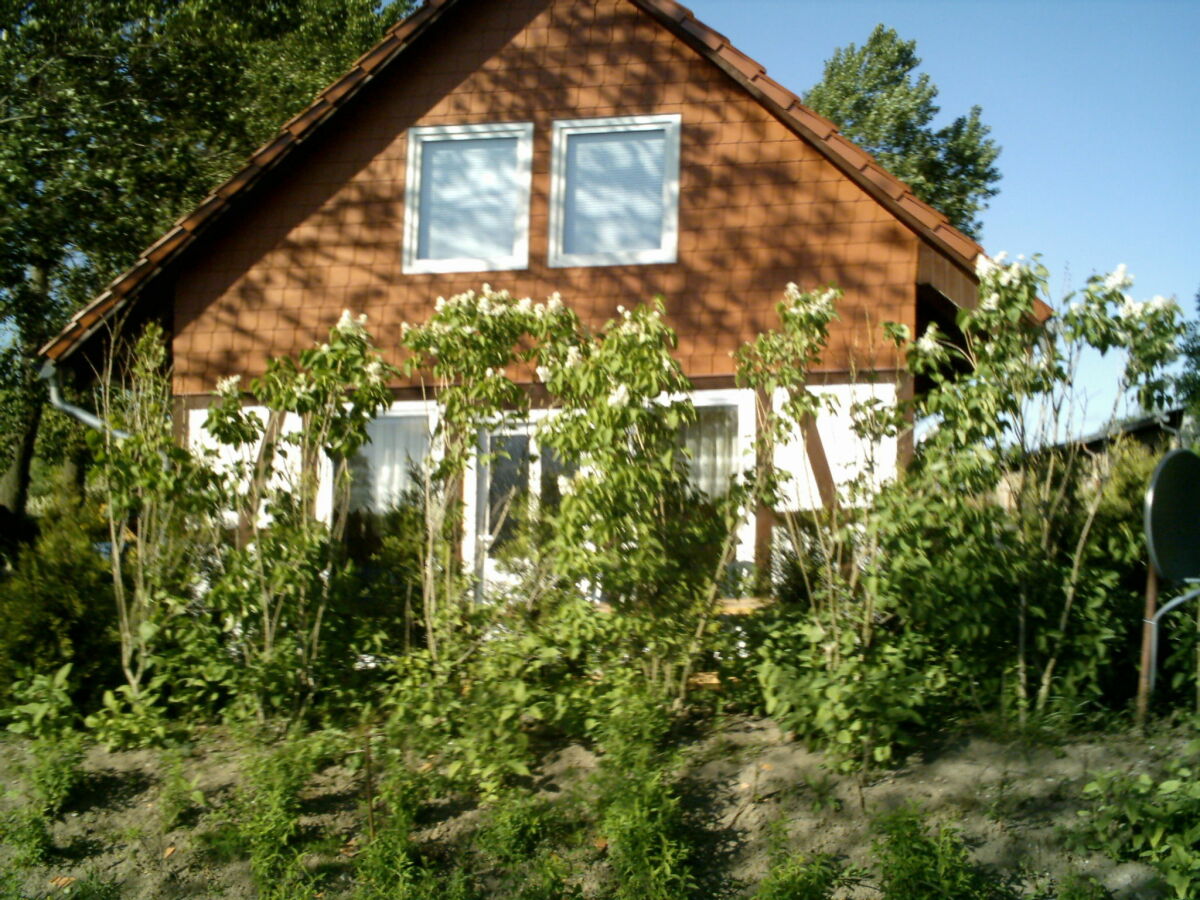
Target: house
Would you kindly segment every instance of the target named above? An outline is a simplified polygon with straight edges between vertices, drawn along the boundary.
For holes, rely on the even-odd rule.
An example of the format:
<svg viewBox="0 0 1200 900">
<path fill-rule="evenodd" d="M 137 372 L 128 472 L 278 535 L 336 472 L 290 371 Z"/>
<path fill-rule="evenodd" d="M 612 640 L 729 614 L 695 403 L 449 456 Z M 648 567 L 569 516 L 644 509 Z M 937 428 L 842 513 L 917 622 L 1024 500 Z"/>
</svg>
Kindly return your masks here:
<svg viewBox="0 0 1200 900">
<path fill-rule="evenodd" d="M 616 307 L 662 294 L 678 338 L 678 358 L 695 385 L 701 423 L 691 436 L 699 477 L 714 485 L 747 454 L 756 428 L 754 397 L 736 387 L 731 351 L 775 323 L 774 307 L 787 281 L 809 288 L 833 283 L 844 290 L 830 346 L 813 386 L 845 400 L 866 390 L 890 402 L 913 388 L 894 349 L 876 340 L 881 322 L 896 321 L 919 331 L 933 320 L 950 329 L 956 308 L 975 303 L 977 246 L 730 43 L 672 0 L 429 0 L 381 41 L 78 315 L 42 352 L 56 365 L 69 366 L 86 355 L 113 316 L 157 317 L 170 333 L 178 420 L 195 436 L 218 378 L 260 373 L 271 356 L 292 354 L 323 337 L 344 309 L 367 313 L 376 342 L 389 353 L 398 346 L 402 322 L 426 319 L 434 299 L 488 283 L 540 299 L 556 291 L 593 327 L 614 316 Z M 404 482 L 402 461 L 422 447 L 431 412 L 412 384 L 395 384 L 395 405 L 374 427 L 374 440 L 362 465 L 360 503 L 383 505 Z M 796 473 L 795 509 L 826 502 L 863 456 L 843 415 L 822 416 L 801 446 L 781 449 L 782 461 Z M 739 557 L 746 562 L 768 542 L 771 516 L 763 512 L 741 537 Z M 466 488 L 479 529 L 486 532 L 491 488 L 483 482 Z M 494 435 L 518 455 L 529 450 L 529 434 Z M 907 451 L 902 443 L 878 449 L 894 465 Z M 538 472 L 479 474 L 534 480 Z M 874 372 L 876 383 L 858 383 L 854 372 Z"/>
</svg>

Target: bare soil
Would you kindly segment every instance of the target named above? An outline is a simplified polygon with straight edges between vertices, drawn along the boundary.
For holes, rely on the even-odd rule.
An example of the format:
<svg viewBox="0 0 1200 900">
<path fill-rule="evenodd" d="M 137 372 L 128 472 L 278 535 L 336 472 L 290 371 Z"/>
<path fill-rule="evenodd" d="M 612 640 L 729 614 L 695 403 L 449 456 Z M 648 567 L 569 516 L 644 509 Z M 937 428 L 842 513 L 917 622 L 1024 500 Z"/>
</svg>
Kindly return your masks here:
<svg viewBox="0 0 1200 900">
<path fill-rule="evenodd" d="M 1101 735 L 1050 745 L 966 736 L 916 755 L 897 768 L 862 777 L 833 773 L 822 756 L 787 738 L 769 719 L 737 718 L 683 748 L 685 806 L 700 835 L 704 896 L 746 897 L 765 874 L 769 847 L 783 837 L 791 848 L 807 854 L 831 853 L 854 865 L 870 867 L 871 818 L 905 803 L 920 804 L 933 824 L 952 823 L 962 831 L 977 861 L 1000 877 L 1014 878 L 1031 897 L 1071 871 L 1094 876 L 1121 900 L 1152 900 L 1168 896 L 1147 866 L 1073 852 L 1069 836 L 1084 805 L 1082 786 L 1100 770 L 1154 771 L 1183 738 L 1142 739 L 1128 734 Z M 255 898 L 247 861 L 216 857 L 201 837 L 219 821 L 241 775 L 242 752 L 227 738 L 215 733 L 184 752 L 184 774 L 204 793 L 205 807 L 166 832 L 162 827 L 163 755 L 157 751 L 110 752 L 95 746 L 87 752 L 85 785 L 51 830 L 55 850 L 48 864 L 25 874 L 25 892 L 28 897 L 72 896 L 74 886 L 89 876 L 118 884 L 121 898 Z M 362 773 L 337 763 L 319 770 L 306 791 L 301 829 L 316 840 L 304 863 L 326 873 L 326 897 L 349 895 L 353 854 L 364 837 Z M 570 745 L 546 755 L 529 786 L 548 797 L 578 795 L 597 766 L 597 756 L 583 745 Z M 450 847 L 467 840 L 483 814 L 471 803 L 449 803 L 420 823 L 419 844 Z M 0 744 L 0 774 L 7 785 L 15 784 L 24 747 L 11 739 Z M 866 885 L 846 896 L 869 898 L 878 895 Z M 0 847 L 0 867 L 8 864 L 10 849 Z"/>
</svg>

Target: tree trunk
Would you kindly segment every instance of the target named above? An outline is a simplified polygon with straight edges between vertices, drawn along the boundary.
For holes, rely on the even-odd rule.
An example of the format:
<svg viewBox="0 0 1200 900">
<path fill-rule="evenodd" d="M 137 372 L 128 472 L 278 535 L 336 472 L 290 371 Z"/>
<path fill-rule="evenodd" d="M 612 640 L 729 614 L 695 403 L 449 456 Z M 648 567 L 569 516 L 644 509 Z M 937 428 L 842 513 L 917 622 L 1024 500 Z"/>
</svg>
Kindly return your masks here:
<svg viewBox="0 0 1200 900">
<path fill-rule="evenodd" d="M 27 400 L 27 408 L 20 424 L 20 431 L 10 465 L 0 478 L 0 507 L 4 507 L 16 522 L 25 519 L 30 480 L 31 465 L 44 406 L 44 399 L 40 385 L 31 385 Z"/>
</svg>

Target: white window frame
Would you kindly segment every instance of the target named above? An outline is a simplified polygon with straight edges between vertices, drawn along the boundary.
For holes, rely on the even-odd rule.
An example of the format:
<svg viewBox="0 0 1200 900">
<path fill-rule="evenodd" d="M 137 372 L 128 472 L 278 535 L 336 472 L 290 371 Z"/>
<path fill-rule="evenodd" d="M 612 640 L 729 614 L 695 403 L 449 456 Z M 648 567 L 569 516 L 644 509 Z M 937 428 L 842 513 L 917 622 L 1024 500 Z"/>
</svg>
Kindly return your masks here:
<svg viewBox="0 0 1200 900">
<path fill-rule="evenodd" d="M 462 550 L 465 565 L 474 572 L 482 585 L 512 584 L 513 579 L 502 570 L 491 552 L 491 533 L 484 533 L 483 527 L 493 524 L 487 522 L 487 503 L 491 477 L 490 466 L 479 463 L 484 443 L 491 435 L 524 436 L 529 440 L 530 467 L 528 498 L 539 502 L 541 494 L 541 478 L 542 448 L 538 439 L 538 429 L 544 420 L 558 413 L 558 409 L 530 409 L 524 419 L 489 425 L 484 424 L 478 430 L 474 451 L 464 478 L 464 530 Z"/>
<path fill-rule="evenodd" d="M 634 264 L 673 263 L 677 261 L 679 226 L 679 180 L 681 116 L 676 114 L 564 120 L 554 122 L 552 128 L 552 150 L 548 266 L 555 268 Z M 568 253 L 564 252 L 565 210 L 567 191 L 566 155 L 570 137 L 577 134 L 618 133 L 638 131 L 665 131 L 663 194 L 663 223 L 662 242 L 658 248 L 596 253 Z"/>
<path fill-rule="evenodd" d="M 755 460 L 756 418 L 757 412 L 755 392 L 751 389 L 733 388 L 727 389 L 694 390 L 689 396 L 696 409 L 707 407 L 734 407 L 737 411 L 737 427 L 734 452 L 735 472 L 740 472 L 753 468 Z M 744 564 L 754 563 L 756 529 L 753 513 L 744 516 L 737 534 L 736 562 Z"/>
<path fill-rule="evenodd" d="M 515 270 L 528 268 L 529 248 L 533 128 L 532 123 L 484 123 L 446 126 L 420 126 L 409 129 L 405 198 L 405 221 L 403 239 L 402 271 L 406 274 Z M 424 144 L 431 142 L 451 140 L 470 140 L 517 137 L 517 157 L 518 183 L 516 237 L 512 253 L 493 257 L 456 257 L 440 259 L 419 259 L 421 179 Z"/>
</svg>

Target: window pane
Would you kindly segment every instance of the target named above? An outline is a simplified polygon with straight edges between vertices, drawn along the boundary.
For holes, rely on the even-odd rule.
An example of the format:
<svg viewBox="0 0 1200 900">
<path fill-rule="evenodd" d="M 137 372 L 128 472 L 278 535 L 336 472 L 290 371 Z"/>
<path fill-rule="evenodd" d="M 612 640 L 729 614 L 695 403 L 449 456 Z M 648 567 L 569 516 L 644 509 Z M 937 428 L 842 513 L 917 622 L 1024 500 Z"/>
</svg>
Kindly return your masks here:
<svg viewBox="0 0 1200 900">
<path fill-rule="evenodd" d="M 680 440 L 690 453 L 690 480 L 693 486 L 711 496 L 720 496 L 728 490 L 730 478 L 735 474 L 738 412 L 736 407 L 730 406 L 697 407 L 697 420 L 684 427 Z"/>
<path fill-rule="evenodd" d="M 573 134 L 568 136 L 563 241 L 563 251 L 568 254 L 586 254 L 661 248 L 663 241 L 664 212 L 663 201 L 666 133 L 663 129 L 626 132 Z"/>
<path fill-rule="evenodd" d="M 539 459 L 540 465 L 540 490 L 539 503 L 543 508 L 557 509 L 561 503 L 562 495 L 559 482 L 560 478 L 570 479 L 577 472 L 577 465 L 572 462 L 564 462 L 553 448 L 541 446 Z"/>
<path fill-rule="evenodd" d="M 370 440 L 351 461 L 352 486 L 351 491 L 351 509 L 382 513 L 398 505 L 406 491 L 417 486 L 415 475 L 429 451 L 429 422 L 424 416 L 399 417 L 395 416 L 382 416 L 367 424 Z"/>
<path fill-rule="evenodd" d="M 518 181 L 518 137 L 513 137 L 423 141 L 421 155 L 419 231 L 417 257 L 422 260 L 464 258 L 492 259 L 512 255 L 517 236 L 518 202 L 521 193 Z"/>
<path fill-rule="evenodd" d="M 492 550 L 499 548 L 516 534 L 517 522 L 523 511 L 520 507 L 521 500 L 527 497 L 530 485 L 529 477 L 530 463 L 530 439 L 528 435 L 504 434 L 490 436 L 491 453 L 505 455 L 494 458 L 489 467 L 487 510 L 487 520 L 484 533 L 493 535 Z"/>
</svg>

